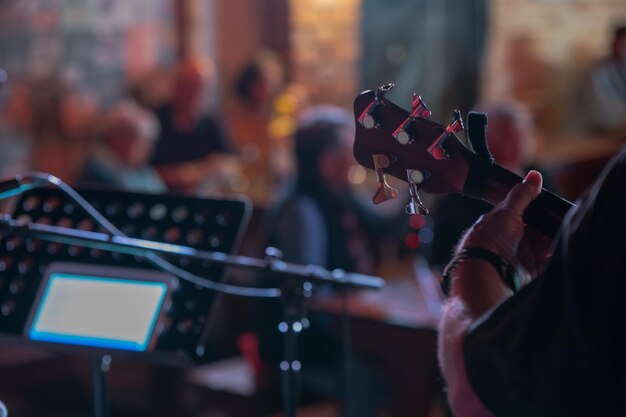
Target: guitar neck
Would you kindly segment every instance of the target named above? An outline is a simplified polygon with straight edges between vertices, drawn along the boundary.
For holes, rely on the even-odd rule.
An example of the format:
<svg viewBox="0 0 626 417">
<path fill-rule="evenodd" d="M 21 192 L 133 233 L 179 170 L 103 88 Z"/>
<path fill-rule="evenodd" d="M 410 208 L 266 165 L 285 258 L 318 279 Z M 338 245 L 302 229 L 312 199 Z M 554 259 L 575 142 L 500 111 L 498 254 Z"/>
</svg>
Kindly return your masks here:
<svg viewBox="0 0 626 417">
<path fill-rule="evenodd" d="M 575 207 L 572 203 L 544 189 L 543 188 L 541 193 L 529 206 L 526 210 L 523 217 L 526 223 L 550 237 L 554 237 L 560 226 L 565 215 L 570 208 Z M 499 203 L 503 200 L 510 189 L 516 184 L 521 182 L 524 179 L 499 165 L 493 163 L 488 173 L 481 196 L 473 196 L 495 205 Z"/>
<path fill-rule="evenodd" d="M 495 205 L 502 201 L 512 187 L 522 181 L 521 177 L 492 162 L 484 136 L 476 138 L 472 144 L 477 153 L 455 139 L 453 133 L 464 127 L 457 116 L 447 128 L 429 120 L 430 113 L 419 96 L 414 94 L 411 113 L 383 97 L 394 86 L 390 84 L 381 87 L 376 91 L 365 91 L 355 99 L 354 108 L 356 131 L 354 147 L 354 154 L 359 164 L 377 171 L 379 190 L 384 190 L 384 175 L 388 174 L 405 181 L 409 171 L 422 177 L 420 181 L 407 178 L 414 188 L 431 194 L 462 193 Z M 524 215 L 525 222 L 550 237 L 555 236 L 567 212 L 573 204 L 543 189 L 540 195 L 529 205 Z M 382 201 L 392 196 L 382 196 Z M 391 194 L 387 185 L 387 194 Z"/>
</svg>

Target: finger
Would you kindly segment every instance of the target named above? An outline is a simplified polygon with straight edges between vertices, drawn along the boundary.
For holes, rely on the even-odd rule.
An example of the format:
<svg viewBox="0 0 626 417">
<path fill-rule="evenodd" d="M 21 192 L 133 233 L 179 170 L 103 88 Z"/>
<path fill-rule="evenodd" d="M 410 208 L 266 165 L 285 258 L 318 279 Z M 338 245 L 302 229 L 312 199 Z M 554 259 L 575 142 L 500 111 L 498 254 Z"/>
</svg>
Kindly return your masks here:
<svg viewBox="0 0 626 417">
<path fill-rule="evenodd" d="M 540 194 L 542 185 L 542 175 L 537 171 L 531 170 L 521 183 L 517 184 L 512 188 L 503 202 L 502 206 L 513 211 L 521 216 L 532 200 L 536 198 Z"/>
</svg>

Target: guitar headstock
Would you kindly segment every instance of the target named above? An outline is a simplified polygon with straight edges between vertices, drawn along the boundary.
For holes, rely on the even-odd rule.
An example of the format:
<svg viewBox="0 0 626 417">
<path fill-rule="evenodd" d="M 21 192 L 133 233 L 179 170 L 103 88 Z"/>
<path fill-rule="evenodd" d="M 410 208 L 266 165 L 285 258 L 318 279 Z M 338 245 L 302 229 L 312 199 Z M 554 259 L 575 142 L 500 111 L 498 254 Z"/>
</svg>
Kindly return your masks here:
<svg viewBox="0 0 626 417">
<path fill-rule="evenodd" d="M 377 91 L 367 91 L 360 94 L 354 102 L 356 133 L 354 148 L 354 155 L 358 163 L 368 168 L 376 170 L 378 181 L 378 189 L 372 201 L 377 204 L 395 196 L 396 192 L 385 183 L 384 174 L 389 174 L 410 184 L 411 202 L 407 208 L 408 213 L 424 213 L 428 212 L 419 200 L 418 189 L 434 194 L 462 192 L 469 172 L 469 163 L 477 156 L 454 135 L 464 128 L 459 114 L 455 111 L 455 118 L 447 128 L 430 120 L 430 112 L 419 96 L 413 95 L 411 112 L 409 112 L 383 97 L 394 86 L 390 84 L 379 88 Z"/>
</svg>

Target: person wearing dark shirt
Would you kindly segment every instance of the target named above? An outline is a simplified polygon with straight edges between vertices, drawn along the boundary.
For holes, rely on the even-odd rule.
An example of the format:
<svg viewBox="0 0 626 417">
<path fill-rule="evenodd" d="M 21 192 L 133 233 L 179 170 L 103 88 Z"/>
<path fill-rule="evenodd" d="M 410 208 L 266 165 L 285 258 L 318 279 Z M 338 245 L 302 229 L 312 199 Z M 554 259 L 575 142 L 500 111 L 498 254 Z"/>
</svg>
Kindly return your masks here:
<svg viewBox="0 0 626 417">
<path fill-rule="evenodd" d="M 529 203 L 539 195 L 542 179 L 538 172 L 530 172 L 523 182 L 513 187 L 504 201 L 469 229 L 457 247 L 455 258 L 450 264 L 451 290 L 440 326 L 439 352 L 442 371 L 448 386 L 448 398 L 456 417 L 474 416 L 598 416 L 609 417 L 626 415 L 626 304 L 623 297 L 626 292 L 626 259 L 622 240 L 626 232 L 626 148 L 623 148 L 588 192 L 566 216 L 552 249 L 530 238 L 538 236 L 531 227 L 525 225 L 522 216 Z M 496 270 L 493 259 L 513 266 L 530 281 L 515 293 L 502 273 Z M 468 255 L 470 248 L 476 253 L 476 248 L 483 252 L 492 252 L 492 257 Z"/>
<path fill-rule="evenodd" d="M 177 127 L 174 121 L 174 111 L 171 104 L 166 104 L 156 109 L 155 113 L 161 124 L 161 138 L 157 144 L 152 161 L 153 165 L 166 165 L 201 160 L 216 152 L 227 152 L 231 150 L 223 129 L 219 122 L 212 115 L 203 115 L 187 130 L 182 130 Z"/>
<path fill-rule="evenodd" d="M 155 147 L 151 163 L 159 172 L 169 187 L 174 191 L 196 192 L 201 183 L 217 173 L 228 164 L 228 159 L 224 155 L 231 152 L 232 148 L 219 119 L 205 112 L 204 107 L 207 92 L 214 70 L 210 62 L 197 59 L 180 61 L 175 71 L 172 100 L 155 110 L 161 126 L 161 133 Z"/>
</svg>

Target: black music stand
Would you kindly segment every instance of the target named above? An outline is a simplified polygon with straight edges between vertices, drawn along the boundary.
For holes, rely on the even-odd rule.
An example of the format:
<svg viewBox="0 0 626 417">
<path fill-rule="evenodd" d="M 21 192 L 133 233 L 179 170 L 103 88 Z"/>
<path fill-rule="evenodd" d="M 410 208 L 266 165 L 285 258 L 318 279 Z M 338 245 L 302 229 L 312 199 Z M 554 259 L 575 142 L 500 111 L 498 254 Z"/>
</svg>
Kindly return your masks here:
<svg viewBox="0 0 626 417">
<path fill-rule="evenodd" d="M 238 246 L 251 213 L 251 206 L 246 199 L 223 200 L 102 190 L 82 189 L 79 193 L 111 222 L 125 234 L 132 237 L 188 246 L 203 250 L 230 253 Z M 137 256 L 86 248 L 82 246 L 48 242 L 18 235 L 7 235 L 0 238 L 0 336 L 13 342 L 29 344 L 34 343 L 23 336 L 24 328 L 44 275 L 52 262 L 93 265 L 130 268 L 155 269 L 149 262 Z M 181 279 L 171 298 L 171 307 L 167 312 L 169 327 L 158 336 L 153 351 L 146 355 L 153 360 L 180 363 L 199 363 L 211 360 L 216 347 L 211 344 L 210 319 L 216 300 L 215 292 L 201 288 Z M 24 193 L 16 203 L 12 214 L 14 218 L 40 223 L 90 231 L 102 231 L 79 205 L 58 189 L 37 189 Z M 114 350 L 110 353 L 102 351 L 95 355 L 94 368 L 94 406 L 96 416 L 106 416 L 108 408 L 106 374 L 112 357 L 119 353 Z M 194 274 L 220 281 L 224 271 L 224 266 L 198 260 L 163 256 L 173 264 Z M 60 349 L 93 355 L 92 351 L 64 344 Z"/>
</svg>

